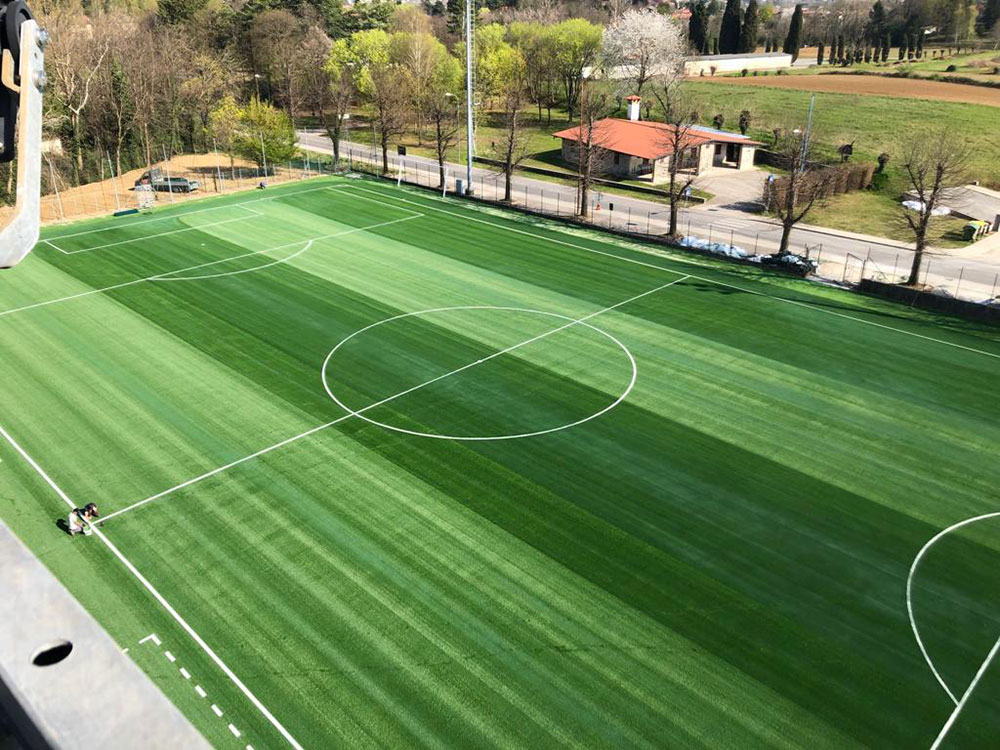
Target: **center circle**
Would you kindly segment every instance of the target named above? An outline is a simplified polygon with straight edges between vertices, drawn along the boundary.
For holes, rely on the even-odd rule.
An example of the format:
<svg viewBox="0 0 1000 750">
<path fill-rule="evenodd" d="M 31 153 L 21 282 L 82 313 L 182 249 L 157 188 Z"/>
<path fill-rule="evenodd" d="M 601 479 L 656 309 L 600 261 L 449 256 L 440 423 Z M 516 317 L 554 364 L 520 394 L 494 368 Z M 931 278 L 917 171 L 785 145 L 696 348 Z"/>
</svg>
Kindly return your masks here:
<svg viewBox="0 0 1000 750">
<path fill-rule="evenodd" d="M 377 322 L 363 328 L 346 337 L 333 348 L 323 362 L 321 375 L 324 388 L 331 399 L 351 416 L 392 431 L 427 438 L 462 441 L 482 441 L 505 440 L 537 436 L 572 428 L 599 417 L 620 404 L 630 393 L 637 379 L 637 366 L 634 356 L 624 344 L 612 335 L 588 322 L 557 313 L 524 308 L 480 305 L 437 308 L 400 314 Z M 581 417 L 543 428 L 492 435 L 474 434 L 465 435 L 447 434 L 409 429 L 370 417 L 367 412 L 463 372 L 505 356 L 509 352 L 544 341 L 548 337 L 579 327 L 596 334 L 622 354 L 627 365 L 627 385 L 608 403 Z M 492 311 L 504 314 L 540 316 L 553 320 L 553 327 L 478 359 L 471 360 L 451 369 L 357 409 L 347 405 L 331 386 L 329 376 L 330 366 L 339 352 L 345 352 L 351 342 L 359 342 L 366 334 L 385 332 L 388 325 L 398 321 L 440 314 L 472 312 L 470 311 Z"/>
</svg>

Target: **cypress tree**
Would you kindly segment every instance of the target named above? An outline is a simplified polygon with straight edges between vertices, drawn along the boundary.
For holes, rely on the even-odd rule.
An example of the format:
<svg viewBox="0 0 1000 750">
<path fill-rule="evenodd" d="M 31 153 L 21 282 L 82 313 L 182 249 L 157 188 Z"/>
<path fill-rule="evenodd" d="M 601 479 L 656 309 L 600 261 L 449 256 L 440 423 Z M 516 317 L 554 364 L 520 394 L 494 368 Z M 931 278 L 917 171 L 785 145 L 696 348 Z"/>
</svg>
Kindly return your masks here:
<svg viewBox="0 0 1000 750">
<path fill-rule="evenodd" d="M 464 17 L 465 13 L 465 0 L 447 0 L 447 29 L 450 34 L 461 34 L 464 29 L 465 21 Z"/>
<path fill-rule="evenodd" d="M 817 50 L 817 66 L 822 66 L 824 59 L 824 50 L 825 52 L 824 42 L 819 42 Z"/>
<path fill-rule="evenodd" d="M 712 39 L 712 47 L 713 51 L 712 54 L 716 55 L 720 54 L 719 47 L 719 40 L 717 36 Z"/>
<path fill-rule="evenodd" d="M 977 17 L 975 26 L 977 33 L 984 36 L 989 33 L 1000 19 L 1000 0 L 985 0 Z"/>
<path fill-rule="evenodd" d="M 886 63 L 888 59 L 890 51 L 890 37 L 887 32 L 882 39 L 882 44 L 881 59 L 883 63 Z"/>
<path fill-rule="evenodd" d="M 843 64 L 845 53 L 845 45 L 844 38 L 843 34 L 839 34 L 837 41 L 837 50 L 836 57 L 839 64 Z"/>
<path fill-rule="evenodd" d="M 756 49 L 759 30 L 758 9 L 758 5 L 757 0 L 750 0 L 744 15 L 740 38 L 739 52 L 744 53 L 754 53 Z"/>
<path fill-rule="evenodd" d="M 791 20 L 785 42 L 783 48 L 783 52 L 792 56 L 793 64 L 797 59 L 801 45 L 801 35 L 803 19 L 803 9 L 801 4 L 796 4 Z"/>
<path fill-rule="evenodd" d="M 740 51 L 741 28 L 741 5 L 740 0 L 727 0 L 721 24 L 719 36 L 719 49 L 722 54 L 732 54 Z"/>
<path fill-rule="evenodd" d="M 691 17 L 689 21 L 688 38 L 690 44 L 694 50 L 699 53 L 704 53 L 707 49 L 707 41 L 706 37 L 707 29 L 707 10 L 704 2 L 700 2 L 690 5 Z"/>
</svg>

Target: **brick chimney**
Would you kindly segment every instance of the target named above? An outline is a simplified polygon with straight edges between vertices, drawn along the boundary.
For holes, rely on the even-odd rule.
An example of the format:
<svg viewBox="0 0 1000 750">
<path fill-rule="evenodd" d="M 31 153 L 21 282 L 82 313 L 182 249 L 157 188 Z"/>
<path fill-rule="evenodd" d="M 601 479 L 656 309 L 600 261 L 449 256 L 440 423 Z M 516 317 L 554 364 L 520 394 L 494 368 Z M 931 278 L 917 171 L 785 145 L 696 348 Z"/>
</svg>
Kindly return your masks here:
<svg viewBox="0 0 1000 750">
<path fill-rule="evenodd" d="M 626 98 L 627 104 L 627 115 L 629 121 L 640 121 L 641 97 L 633 95 Z"/>
</svg>

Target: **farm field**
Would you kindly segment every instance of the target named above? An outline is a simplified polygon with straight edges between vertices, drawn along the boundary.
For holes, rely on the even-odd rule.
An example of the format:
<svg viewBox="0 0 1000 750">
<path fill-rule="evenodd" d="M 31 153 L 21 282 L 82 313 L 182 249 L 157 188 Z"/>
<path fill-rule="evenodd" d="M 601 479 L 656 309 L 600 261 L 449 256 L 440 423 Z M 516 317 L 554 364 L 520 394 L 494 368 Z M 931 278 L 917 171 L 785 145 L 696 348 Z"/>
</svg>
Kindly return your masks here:
<svg viewBox="0 0 1000 750">
<path fill-rule="evenodd" d="M 927 80 L 870 75 L 824 73 L 813 75 L 776 75 L 753 77 L 708 77 L 696 79 L 700 83 L 705 82 L 712 83 L 717 82 L 743 86 L 766 87 L 810 91 L 958 102 L 1000 107 L 1000 88 Z"/>
<path fill-rule="evenodd" d="M 942 747 L 989 747 L 1000 731 L 1000 664 L 988 658 L 1000 632 L 1000 401 L 990 397 L 1000 372 L 1000 331 L 741 267 L 661 252 L 371 180 L 325 178 L 157 210 L 151 215 L 49 227 L 32 257 L 0 278 L 0 514 L 217 748 L 437 747 L 836 748 L 930 746 L 962 702 Z M 67 537 L 56 525 L 68 507 L 97 501 L 105 523 L 92 537 Z"/>
</svg>

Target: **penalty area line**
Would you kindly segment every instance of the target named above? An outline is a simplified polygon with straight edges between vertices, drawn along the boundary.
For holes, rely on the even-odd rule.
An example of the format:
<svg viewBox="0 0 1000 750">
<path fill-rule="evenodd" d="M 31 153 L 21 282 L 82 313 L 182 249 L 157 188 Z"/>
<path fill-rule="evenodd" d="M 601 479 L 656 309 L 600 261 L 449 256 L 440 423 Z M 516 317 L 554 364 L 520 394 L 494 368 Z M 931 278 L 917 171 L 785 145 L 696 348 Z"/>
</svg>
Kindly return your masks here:
<svg viewBox="0 0 1000 750">
<path fill-rule="evenodd" d="M 960 700 L 943 726 L 931 747 L 931 750 L 938 750 L 968 701 L 979 682 L 986 672 L 1000 650 L 1000 636 L 996 641 Z"/>
<path fill-rule="evenodd" d="M 304 750 L 294 737 L 240 679 L 168 601 L 118 548 L 106 536 L 96 525 L 89 524 L 94 533 L 108 549 L 129 571 L 198 645 L 244 695 L 295 750 Z M 0 434 L 41 478 L 71 509 L 77 506 L 44 470 L 4 428 L 0 425 Z"/>
<path fill-rule="evenodd" d="M 185 481 L 180 484 L 162 491 L 105 516 L 103 522 L 163 498 L 223 472 L 317 433 L 321 431 L 447 378 L 496 358 L 595 317 L 684 281 L 691 277 L 686 275 L 612 305 L 588 314 L 551 330 L 510 346 L 388 397 L 313 428 Z"/>
</svg>

